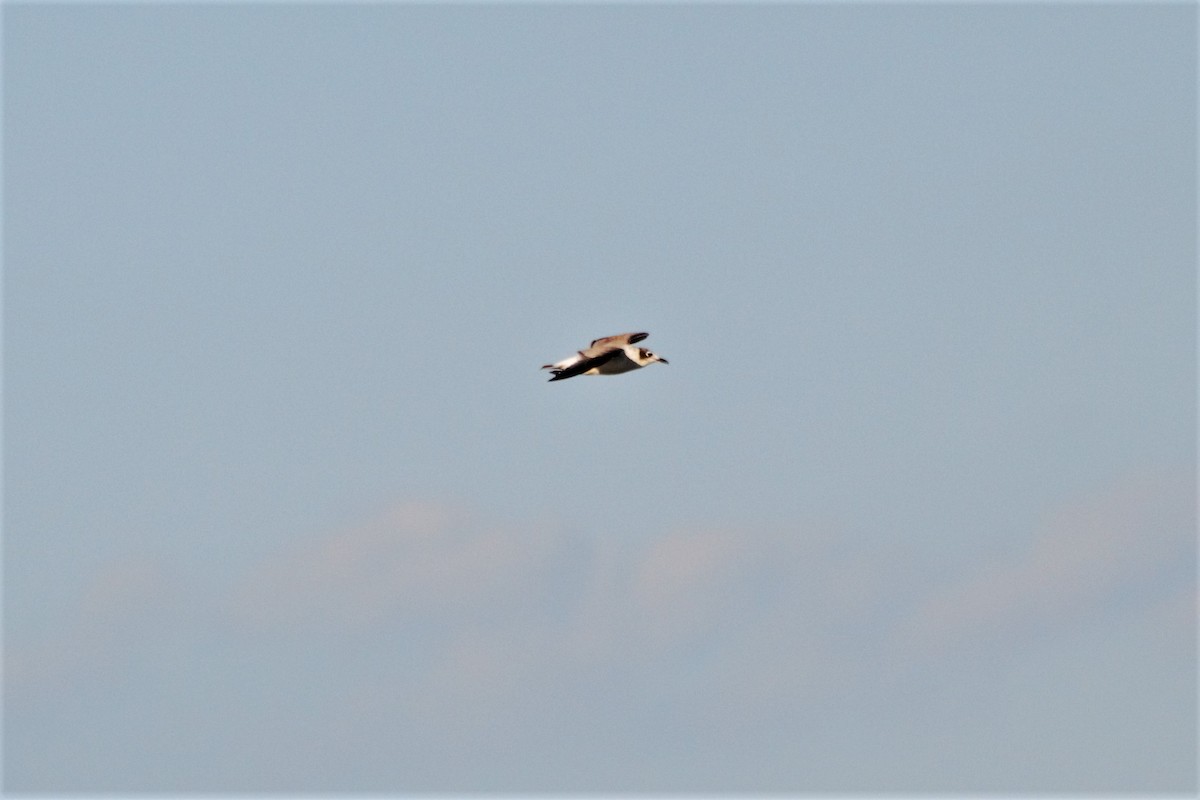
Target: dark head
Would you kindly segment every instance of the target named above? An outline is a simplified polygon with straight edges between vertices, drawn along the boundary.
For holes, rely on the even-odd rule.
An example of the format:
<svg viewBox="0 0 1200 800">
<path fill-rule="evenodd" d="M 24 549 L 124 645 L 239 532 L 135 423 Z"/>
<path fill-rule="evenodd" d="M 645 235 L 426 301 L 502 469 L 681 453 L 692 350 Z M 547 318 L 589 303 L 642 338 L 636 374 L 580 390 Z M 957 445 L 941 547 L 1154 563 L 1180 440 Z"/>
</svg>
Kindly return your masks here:
<svg viewBox="0 0 1200 800">
<path fill-rule="evenodd" d="M 669 363 L 667 360 L 654 354 L 646 348 L 639 348 L 640 359 L 643 363 L 643 366 L 656 361 L 665 364 Z"/>
</svg>

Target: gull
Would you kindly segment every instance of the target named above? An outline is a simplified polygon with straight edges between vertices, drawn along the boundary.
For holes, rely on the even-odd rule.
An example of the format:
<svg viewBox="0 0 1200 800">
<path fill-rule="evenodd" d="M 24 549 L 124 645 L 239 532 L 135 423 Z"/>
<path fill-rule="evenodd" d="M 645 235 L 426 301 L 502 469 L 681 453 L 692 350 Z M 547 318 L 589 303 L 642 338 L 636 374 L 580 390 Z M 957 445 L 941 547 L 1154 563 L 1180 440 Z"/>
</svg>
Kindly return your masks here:
<svg viewBox="0 0 1200 800">
<path fill-rule="evenodd" d="M 632 346 L 648 337 L 648 332 L 616 334 L 592 341 L 588 348 L 558 362 L 544 365 L 541 369 L 550 369 L 553 374 L 549 381 L 563 380 L 578 375 L 614 375 L 640 368 L 657 361 L 667 365 L 667 360 L 656 355 L 645 348 Z"/>
</svg>

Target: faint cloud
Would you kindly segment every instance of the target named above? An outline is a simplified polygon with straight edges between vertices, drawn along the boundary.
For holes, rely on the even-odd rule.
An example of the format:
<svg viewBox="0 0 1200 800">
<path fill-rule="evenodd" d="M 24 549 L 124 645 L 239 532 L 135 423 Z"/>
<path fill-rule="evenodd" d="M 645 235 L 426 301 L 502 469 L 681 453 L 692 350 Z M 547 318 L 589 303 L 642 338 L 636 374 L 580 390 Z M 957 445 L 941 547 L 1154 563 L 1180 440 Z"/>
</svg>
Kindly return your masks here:
<svg viewBox="0 0 1200 800">
<path fill-rule="evenodd" d="M 724 616 L 745 586 L 748 571 L 753 568 L 756 552 L 764 543 L 760 540 L 729 530 L 674 531 L 655 541 L 629 565 L 632 587 L 633 618 L 642 629 L 646 639 L 659 642 L 673 642 L 707 628 L 717 619 Z"/>
<path fill-rule="evenodd" d="M 97 664 L 118 665 L 141 645 L 172 630 L 194 641 L 216 634 L 211 646 L 268 650 L 272 645 L 242 636 L 267 632 L 299 635 L 319 649 L 359 634 L 364 642 L 393 642 L 402 658 L 365 650 L 361 668 L 346 671 L 353 681 L 379 687 L 370 703 L 392 701 L 432 719 L 439 709 L 466 702 L 518 707 L 534 685 L 587 694 L 612 684 L 651 697 L 702 695 L 715 714 L 782 708 L 823 691 L 881 679 L 889 658 L 900 653 L 920 659 L 967 642 L 995 640 L 1025 631 L 1044 631 L 1155 590 L 1186 594 L 1186 601 L 1171 600 L 1168 621 L 1195 616 L 1194 488 L 1187 481 L 1143 476 L 1052 508 L 1024 551 L 955 579 L 929 585 L 918 553 L 882 552 L 865 533 L 812 524 L 781 528 L 680 526 L 644 541 L 582 539 L 561 525 L 496 523 L 445 504 L 406 503 L 366 521 L 298 540 L 254 565 L 224 595 L 203 594 L 151 558 L 115 561 L 96 574 L 80 597 L 77 619 L 68 629 L 9 650 L 5 662 L 12 685 L 61 683 Z M 389 665 L 387 674 L 371 675 L 372 660 Z"/>
<path fill-rule="evenodd" d="M 585 742 L 613 745 L 626 759 L 707 738 L 727 754 L 753 741 L 739 756 L 757 764 L 754 748 L 792 739 L 808 721 L 834 729 L 848 710 L 853 728 L 909 684 L 914 663 L 944 683 L 962 666 L 936 657 L 976 641 L 1009 642 L 1014 634 L 1050 630 L 1098 615 L 1129 596 L 1140 602 L 1162 584 L 1168 590 L 1146 600 L 1134 622 L 1177 640 L 1180 622 L 1195 621 L 1193 486 L 1163 478 L 1132 479 L 1054 507 L 1022 553 L 943 582 L 930 582 L 929 565 L 918 550 L 886 551 L 870 533 L 811 523 L 777 527 L 681 525 L 642 540 L 579 536 L 563 525 L 496 522 L 446 504 L 405 503 L 367 520 L 295 540 L 250 567 L 225 594 L 204 594 L 150 558 L 112 562 L 82 591 L 77 624 L 39 644 L 6 654 L 10 697 L 40 685 L 31 709 L 60 693 L 68 705 L 140 685 L 148 665 L 184 686 L 208 685 L 204 706 L 250 707 L 237 733 L 219 727 L 238 751 L 276 742 L 298 762 L 335 770 L 345 762 L 389 764 L 396 741 L 412 753 L 488 754 L 502 768 L 515 752 L 589 753 Z M 159 646 L 168 633 L 181 638 L 173 655 Z M 293 732 L 317 728 L 325 732 L 310 740 Z M 225 669 L 222 682 L 202 677 Z"/>
<path fill-rule="evenodd" d="M 1026 550 L 935 591 L 915 609 L 899 633 L 918 649 L 943 647 L 967 639 L 975 641 L 1030 630 L 1042 631 L 1087 614 L 1130 594 L 1147 594 L 1152 602 L 1173 587 L 1195 593 L 1195 479 L 1189 476 L 1142 475 L 1125 479 L 1102 490 L 1059 505 L 1048 514 Z"/>
<path fill-rule="evenodd" d="M 785 683 L 798 675 L 829 674 L 828 663 L 843 661 L 841 640 L 846 621 L 881 606 L 888 585 L 883 558 L 840 547 L 831 532 L 818 529 L 765 530 L 750 528 L 680 527 L 645 542 L 582 541 L 560 526 L 490 524 L 446 505 L 405 504 L 372 520 L 300 542 L 273 555 L 249 571 L 233 593 L 231 609 L 239 623 L 261 629 L 304 632 L 420 629 L 431 637 L 421 640 L 422 683 L 431 698 L 475 698 L 522 692 L 521 687 L 566 681 L 599 686 L 619 673 L 627 685 L 639 686 L 650 666 L 706 654 L 699 682 L 763 661 L 792 660 L 775 674 Z M 411 680 L 404 685 L 404 703 L 412 703 Z"/>
<path fill-rule="evenodd" d="M 234 594 L 233 612 L 241 620 L 262 626 L 324 625 L 361 627 L 387 621 L 397 615 L 411 618 L 434 614 L 486 611 L 489 603 L 520 596 L 530 576 L 541 569 L 555 543 L 553 535 L 536 527 L 518 530 L 480 524 L 468 515 L 445 506 L 408 503 L 369 522 L 310 539 L 276 554 L 251 570 Z"/>
<path fill-rule="evenodd" d="M 22 699 L 45 692 L 56 692 L 79 680 L 91 679 L 128 663 L 138 646 L 159 639 L 167 633 L 167 621 L 180 610 L 180 578 L 162 562 L 144 555 L 134 555 L 104 564 L 82 588 L 72 616 L 62 627 L 48 630 L 38 639 L 28 642 L 7 642 L 5 650 L 5 683 L 19 690 L 7 696 Z"/>
</svg>

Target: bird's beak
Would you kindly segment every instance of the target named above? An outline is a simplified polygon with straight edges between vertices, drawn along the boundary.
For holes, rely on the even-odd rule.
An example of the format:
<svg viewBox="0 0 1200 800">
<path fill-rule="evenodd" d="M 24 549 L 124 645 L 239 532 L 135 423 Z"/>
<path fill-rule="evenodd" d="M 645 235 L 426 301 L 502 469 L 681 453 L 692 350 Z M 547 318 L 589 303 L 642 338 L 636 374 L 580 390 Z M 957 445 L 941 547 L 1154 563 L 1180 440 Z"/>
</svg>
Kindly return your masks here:
<svg viewBox="0 0 1200 800">
<path fill-rule="evenodd" d="M 669 364 L 669 362 L 665 359 L 659 356 L 658 361 L 664 364 Z"/>
</svg>

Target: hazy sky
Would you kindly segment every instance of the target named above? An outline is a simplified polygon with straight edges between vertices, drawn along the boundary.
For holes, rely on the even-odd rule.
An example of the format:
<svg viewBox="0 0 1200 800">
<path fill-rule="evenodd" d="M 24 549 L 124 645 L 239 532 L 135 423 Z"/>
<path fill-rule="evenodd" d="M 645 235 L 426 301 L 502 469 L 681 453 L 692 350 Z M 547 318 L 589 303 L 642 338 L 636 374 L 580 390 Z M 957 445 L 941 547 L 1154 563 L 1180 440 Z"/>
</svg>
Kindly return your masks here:
<svg viewBox="0 0 1200 800">
<path fill-rule="evenodd" d="M 64 5 L 3 6 L 4 418 L 4 789 L 8 792 L 785 792 L 1196 792 L 1196 6 L 1142 5 Z M 606 334 L 642 330 L 671 365 L 549 384 L 539 368 Z"/>
</svg>

